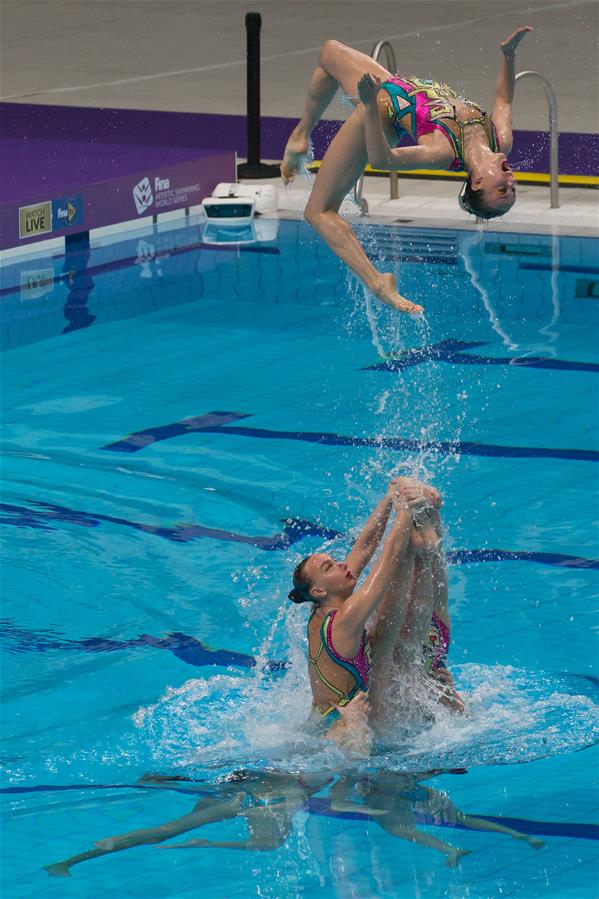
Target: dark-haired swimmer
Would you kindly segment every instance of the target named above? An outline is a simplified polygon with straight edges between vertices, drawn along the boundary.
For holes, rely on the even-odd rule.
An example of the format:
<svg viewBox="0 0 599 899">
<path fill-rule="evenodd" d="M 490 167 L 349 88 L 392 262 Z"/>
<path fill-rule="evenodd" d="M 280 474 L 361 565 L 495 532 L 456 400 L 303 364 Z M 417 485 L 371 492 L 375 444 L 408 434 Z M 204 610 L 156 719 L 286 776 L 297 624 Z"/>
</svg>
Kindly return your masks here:
<svg viewBox="0 0 599 899">
<path fill-rule="evenodd" d="M 308 152 L 310 135 L 340 86 L 357 107 L 338 132 L 324 156 L 305 211 L 307 221 L 378 299 L 402 312 L 417 313 L 423 309 L 398 294 L 395 277 L 390 273 L 379 273 L 368 259 L 350 225 L 339 216 L 338 211 L 345 196 L 362 174 L 367 161 L 375 168 L 398 171 L 416 169 L 466 171 L 469 175 L 459 204 L 468 212 L 482 218 L 490 218 L 504 214 L 515 202 L 514 180 L 507 158 L 512 146 L 512 104 L 515 88 L 515 54 L 522 39 L 532 29 L 528 26 L 517 30 L 500 45 L 502 54 L 491 117 L 477 103 L 460 97 L 447 85 L 434 81 L 392 74 L 365 54 L 332 40 L 324 44 L 309 84 L 303 116 L 289 138 L 281 167 L 282 180 L 289 182 L 298 172 L 302 158 Z M 393 149 L 406 133 L 418 145 Z"/>
<path fill-rule="evenodd" d="M 440 496 L 436 490 L 409 478 L 399 478 L 392 482 L 385 498 L 375 509 L 346 560 L 339 562 L 326 553 L 317 553 L 304 559 L 295 569 L 290 599 L 296 603 L 311 602 L 314 608 L 308 624 L 309 672 L 313 701 L 312 719 L 328 737 L 344 744 L 346 732 L 357 728 L 360 715 L 376 728 L 384 722 L 387 710 L 390 669 L 395 665 L 422 668 L 422 646 L 427 641 L 434 600 L 430 558 L 438 553 L 439 539 L 433 526 L 415 526 L 414 517 L 429 507 L 440 506 Z M 358 577 L 373 555 L 382 537 L 393 506 L 395 518 L 380 555 L 363 585 L 356 589 Z M 374 624 L 368 632 L 364 625 L 374 613 Z M 360 713 L 353 711 L 358 703 Z"/>
</svg>

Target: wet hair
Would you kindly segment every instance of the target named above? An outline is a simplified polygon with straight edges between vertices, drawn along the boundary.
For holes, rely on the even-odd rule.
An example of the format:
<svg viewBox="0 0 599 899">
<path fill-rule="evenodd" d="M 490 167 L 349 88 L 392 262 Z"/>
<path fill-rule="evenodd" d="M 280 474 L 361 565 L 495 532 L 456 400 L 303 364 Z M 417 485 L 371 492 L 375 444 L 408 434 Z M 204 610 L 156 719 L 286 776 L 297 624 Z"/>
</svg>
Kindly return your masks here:
<svg viewBox="0 0 599 899">
<path fill-rule="evenodd" d="M 300 604 L 306 602 L 311 602 L 317 605 L 320 603 L 309 593 L 312 586 L 312 581 L 308 576 L 305 569 L 307 563 L 312 556 L 308 556 L 301 561 L 296 567 L 293 574 L 293 588 L 288 595 L 288 599 L 296 604 Z"/>
<path fill-rule="evenodd" d="M 488 220 L 503 215 L 508 210 L 495 211 L 490 209 L 486 204 L 484 198 L 484 191 L 481 189 L 473 190 L 471 184 L 471 178 L 469 174 L 466 180 L 458 198 L 461 208 L 479 218 Z"/>
</svg>

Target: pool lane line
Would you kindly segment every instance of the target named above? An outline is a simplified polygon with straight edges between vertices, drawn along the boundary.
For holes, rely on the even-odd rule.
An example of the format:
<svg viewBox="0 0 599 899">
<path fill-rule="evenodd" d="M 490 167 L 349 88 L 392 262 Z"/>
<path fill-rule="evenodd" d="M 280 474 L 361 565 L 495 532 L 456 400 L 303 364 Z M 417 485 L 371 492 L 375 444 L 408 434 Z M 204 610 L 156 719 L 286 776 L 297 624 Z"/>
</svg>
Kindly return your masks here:
<svg viewBox="0 0 599 899">
<path fill-rule="evenodd" d="M 114 443 L 100 447 L 104 450 L 132 453 L 137 452 L 154 443 L 180 436 L 186 433 L 204 430 L 208 427 L 220 427 L 231 422 L 250 417 L 245 413 L 213 411 L 169 424 L 145 429 L 131 434 L 127 437 Z"/>
<path fill-rule="evenodd" d="M 169 424 L 151 427 L 131 434 L 121 440 L 99 447 L 103 451 L 134 453 L 144 449 L 149 445 L 194 431 L 232 436 L 250 437 L 255 439 L 286 440 L 332 446 L 369 447 L 379 449 L 383 448 L 416 453 L 433 452 L 444 455 L 465 455 L 506 458 L 547 458 L 574 461 L 599 462 L 599 451 L 569 448 L 530 447 L 488 444 L 471 441 L 428 441 L 395 437 L 362 437 L 341 435 L 331 432 L 292 431 L 232 426 L 228 422 L 252 416 L 249 414 L 218 411 Z M 212 416 L 215 423 L 211 423 Z"/>
<path fill-rule="evenodd" d="M 599 840 L 599 825 L 579 822 L 557 822 L 498 816 L 468 812 L 468 816 L 477 818 L 507 827 L 528 835 L 561 837 L 592 840 Z M 163 790 L 198 796 L 203 795 L 209 797 L 214 796 L 214 790 L 210 790 L 211 785 L 207 783 L 204 791 L 184 786 L 182 781 L 181 786 L 172 784 L 84 784 L 17 786 L 0 788 L 0 794 L 16 796 L 39 793 L 58 793 L 62 792 L 129 789 L 134 790 Z M 331 799 L 327 797 L 311 797 L 303 806 L 304 811 L 316 815 L 344 820 L 367 821 L 376 821 L 378 817 L 359 810 L 357 803 L 355 811 L 337 811 L 333 809 Z M 442 827 L 473 832 L 474 829 L 458 822 L 442 821 L 438 817 L 413 809 L 417 824 Z"/>
<path fill-rule="evenodd" d="M 548 822 L 517 818 L 486 815 L 481 815 L 474 812 L 467 812 L 469 816 L 500 824 L 519 831 L 528 835 L 572 837 L 594 840 L 599 839 L 599 825 L 573 822 Z M 311 797 L 308 803 L 308 810 L 314 814 L 351 820 L 376 820 L 377 816 L 372 816 L 360 810 L 339 812 L 332 810 L 330 798 Z M 453 829 L 474 831 L 471 827 L 455 822 L 439 821 L 438 817 L 430 815 L 414 810 L 416 821 L 421 824 L 446 827 Z"/>
<path fill-rule="evenodd" d="M 250 545 L 265 551 L 283 551 L 307 537 L 317 537 L 328 541 L 348 537 L 344 532 L 298 517 L 291 517 L 280 520 L 284 529 L 275 535 L 247 535 L 190 523 L 162 526 L 146 524 L 119 517 L 79 510 L 41 501 L 29 500 L 29 507 L 0 502 L 0 525 L 46 531 L 55 530 L 52 522 L 58 522 L 93 528 L 105 522 L 130 528 L 177 543 L 187 543 L 199 539 L 212 539 Z M 562 568 L 599 570 L 599 559 L 550 552 L 500 549 L 496 548 L 448 550 L 446 557 L 449 564 L 459 565 L 486 562 L 521 561 L 538 563 Z"/>
<path fill-rule="evenodd" d="M 438 343 L 420 348 L 406 350 L 397 357 L 364 367 L 362 371 L 377 371 L 398 372 L 412 366 L 431 361 L 465 365 L 506 366 L 517 368 L 528 368 L 599 373 L 599 363 L 563 360 L 540 356 L 502 357 L 485 356 L 462 352 L 488 345 L 487 342 L 470 342 L 447 338 Z"/>
<path fill-rule="evenodd" d="M 306 537 L 317 537 L 327 540 L 332 540 L 343 536 L 341 532 L 323 526 L 305 519 L 289 517 L 281 520 L 283 530 L 273 535 L 246 535 L 215 528 L 210 528 L 191 523 L 177 524 L 170 526 L 151 525 L 101 513 L 91 513 L 41 501 L 30 501 L 30 507 L 4 503 L 0 503 L 0 524 L 40 530 L 54 530 L 51 522 L 62 522 L 92 528 L 104 522 L 126 527 L 178 543 L 185 543 L 204 538 L 251 545 L 265 551 L 284 550 Z"/>
<path fill-rule="evenodd" d="M 488 549 L 451 550 L 446 553 L 446 557 L 449 564 L 459 565 L 472 563 L 514 561 L 534 562 L 556 567 L 592 570 L 599 570 L 599 559 L 580 557 L 563 554 L 534 551 L 513 551 L 489 548 Z"/>
<path fill-rule="evenodd" d="M 382 448 L 417 453 L 434 452 L 444 455 L 459 455 L 506 458 L 547 458 L 574 461 L 584 461 L 599 462 L 599 451 L 564 448 L 532 447 L 488 444 L 471 441 L 425 441 L 406 438 L 386 437 L 369 438 L 341 435 L 330 432 L 307 432 L 229 426 L 220 428 L 203 428 L 204 433 L 217 433 L 259 439 L 286 440 L 332 446 L 342 446 Z"/>
<path fill-rule="evenodd" d="M 9 620 L 0 621 L 0 639 L 5 643 L 5 650 L 13 654 L 21 654 L 29 652 L 43 653 L 49 651 L 76 651 L 88 653 L 108 653 L 140 648 L 160 649 L 169 651 L 178 659 L 194 667 L 210 667 L 251 669 L 261 664 L 261 670 L 272 674 L 284 671 L 291 666 L 287 660 L 261 660 L 249 654 L 225 649 L 217 649 L 210 647 L 194 637 L 180 632 L 173 632 L 161 637 L 156 637 L 150 634 L 143 634 L 131 639 L 120 639 L 97 637 L 78 639 L 69 639 L 47 631 L 34 632 L 20 627 Z"/>
</svg>

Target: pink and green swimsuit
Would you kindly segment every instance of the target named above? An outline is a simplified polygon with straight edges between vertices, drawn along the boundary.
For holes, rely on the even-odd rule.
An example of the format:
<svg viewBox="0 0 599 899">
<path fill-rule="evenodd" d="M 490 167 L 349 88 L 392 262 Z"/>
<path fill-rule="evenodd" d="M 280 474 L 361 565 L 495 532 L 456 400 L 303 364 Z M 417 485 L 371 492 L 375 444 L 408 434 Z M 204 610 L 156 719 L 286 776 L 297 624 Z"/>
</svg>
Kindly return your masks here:
<svg viewBox="0 0 599 899">
<path fill-rule="evenodd" d="M 430 80 L 395 75 L 381 85 L 390 98 L 389 117 L 399 139 L 407 133 L 416 141 L 423 135 L 439 130 L 445 135 L 453 150 L 454 158 L 449 170 L 462 172 L 465 168 L 464 159 L 464 128 L 469 125 L 480 124 L 484 128 L 490 148 L 495 152 L 499 152 L 499 143 L 495 127 L 490 116 L 475 102 L 459 98 L 454 90 L 445 84 Z M 466 104 L 479 110 L 480 116 L 462 121 L 458 118 L 455 102 L 461 99 Z M 409 130 L 403 127 L 401 122 L 408 114 L 410 118 Z M 457 126 L 458 134 L 454 132 L 447 122 L 453 122 Z M 409 104 L 404 107 L 400 106 L 400 99 Z"/>
<path fill-rule="evenodd" d="M 334 647 L 332 636 L 332 626 L 337 610 L 332 610 L 325 615 L 320 630 L 320 645 L 314 657 L 309 656 L 309 663 L 313 666 L 318 679 L 333 693 L 337 696 L 337 701 L 324 708 L 318 708 L 322 716 L 338 715 L 337 709 L 348 704 L 360 690 L 368 694 L 369 682 L 369 674 L 371 666 L 371 651 L 366 630 L 363 631 L 360 646 L 356 655 L 352 658 L 343 657 Z M 348 692 L 341 690 L 327 678 L 321 670 L 318 663 L 323 651 L 341 668 L 351 674 L 354 680 L 354 684 Z M 318 610 L 314 609 L 310 620 Z"/>
</svg>

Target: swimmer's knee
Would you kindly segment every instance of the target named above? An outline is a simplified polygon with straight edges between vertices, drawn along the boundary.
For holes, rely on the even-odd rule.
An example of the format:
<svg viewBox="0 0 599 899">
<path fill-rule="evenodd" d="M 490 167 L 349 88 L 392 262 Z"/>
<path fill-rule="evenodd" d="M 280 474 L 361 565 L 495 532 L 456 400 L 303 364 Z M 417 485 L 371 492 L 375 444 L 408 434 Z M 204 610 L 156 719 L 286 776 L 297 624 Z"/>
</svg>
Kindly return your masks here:
<svg viewBox="0 0 599 899">
<path fill-rule="evenodd" d="M 319 216 L 321 215 L 321 211 L 314 206 L 312 206 L 309 201 L 303 213 L 304 219 L 311 227 L 316 228 Z"/>
<path fill-rule="evenodd" d="M 317 204 L 313 204 L 309 201 L 304 211 L 304 220 L 315 230 L 320 233 L 322 229 L 331 218 L 335 219 L 338 229 L 344 232 L 351 229 L 343 219 L 339 217 L 336 209 L 327 209 Z"/>
<path fill-rule="evenodd" d="M 320 51 L 320 60 L 321 64 L 324 63 L 338 55 L 342 50 L 344 45 L 338 41 L 333 39 L 328 39 L 323 44 Z"/>
</svg>

